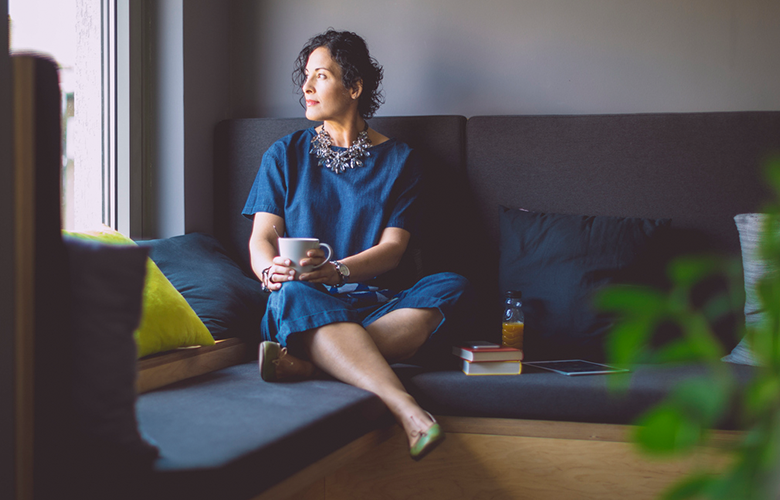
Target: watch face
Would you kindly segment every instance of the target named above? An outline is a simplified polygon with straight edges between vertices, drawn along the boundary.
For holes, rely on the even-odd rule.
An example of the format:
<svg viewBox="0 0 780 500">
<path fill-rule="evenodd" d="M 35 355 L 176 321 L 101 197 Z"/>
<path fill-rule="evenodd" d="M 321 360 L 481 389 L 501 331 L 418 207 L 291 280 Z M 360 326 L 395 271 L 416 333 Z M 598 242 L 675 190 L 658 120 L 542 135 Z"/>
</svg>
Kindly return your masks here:
<svg viewBox="0 0 780 500">
<path fill-rule="evenodd" d="M 348 267 L 344 264 L 342 263 L 338 263 L 338 271 L 345 277 L 349 277 L 350 275 L 350 271 Z"/>
</svg>

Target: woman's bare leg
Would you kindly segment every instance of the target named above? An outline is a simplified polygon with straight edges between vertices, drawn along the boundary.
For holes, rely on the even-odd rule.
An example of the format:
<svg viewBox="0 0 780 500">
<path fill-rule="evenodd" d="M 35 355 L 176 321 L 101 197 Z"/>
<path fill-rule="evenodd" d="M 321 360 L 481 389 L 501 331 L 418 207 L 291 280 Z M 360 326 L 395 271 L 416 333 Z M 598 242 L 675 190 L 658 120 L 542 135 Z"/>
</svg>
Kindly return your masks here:
<svg viewBox="0 0 780 500">
<path fill-rule="evenodd" d="M 434 308 L 417 309 L 407 308 L 401 308 L 393 311 L 375 321 L 365 329 L 371 337 L 379 351 L 388 363 L 400 362 L 413 356 L 441 322 L 443 317 L 439 310 Z M 277 375 L 281 378 L 309 378 L 315 374 L 316 370 L 312 364 L 304 359 L 286 353 L 276 364 Z"/>
<path fill-rule="evenodd" d="M 407 392 L 396 375 L 390 367 L 370 335 L 361 325 L 354 323 L 337 323 L 300 334 L 302 342 L 312 363 L 336 379 L 377 394 L 390 410 L 407 435 L 410 446 L 416 441 L 420 434 L 426 431 L 433 423 L 428 415 Z"/>
<path fill-rule="evenodd" d="M 394 310 L 370 324 L 366 329 L 384 358 L 390 363 L 402 361 L 413 356 L 429 337 L 432 332 L 437 328 L 443 319 L 441 312 L 435 308 L 416 309 L 412 308 L 402 308 Z"/>
</svg>

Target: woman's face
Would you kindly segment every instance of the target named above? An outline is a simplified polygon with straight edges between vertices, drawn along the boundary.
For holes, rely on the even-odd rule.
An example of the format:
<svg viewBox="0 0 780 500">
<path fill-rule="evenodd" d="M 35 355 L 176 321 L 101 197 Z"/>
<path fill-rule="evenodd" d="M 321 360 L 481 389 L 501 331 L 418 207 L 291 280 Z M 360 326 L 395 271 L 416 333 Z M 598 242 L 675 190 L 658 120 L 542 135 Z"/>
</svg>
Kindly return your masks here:
<svg viewBox="0 0 780 500">
<path fill-rule="evenodd" d="M 360 92 L 348 90 L 343 84 L 341 68 L 331 56 L 327 47 L 319 47 L 310 54 L 306 67 L 306 80 L 302 87 L 306 104 L 306 116 L 309 120 L 316 121 L 347 119 L 357 112 L 357 97 Z"/>
</svg>

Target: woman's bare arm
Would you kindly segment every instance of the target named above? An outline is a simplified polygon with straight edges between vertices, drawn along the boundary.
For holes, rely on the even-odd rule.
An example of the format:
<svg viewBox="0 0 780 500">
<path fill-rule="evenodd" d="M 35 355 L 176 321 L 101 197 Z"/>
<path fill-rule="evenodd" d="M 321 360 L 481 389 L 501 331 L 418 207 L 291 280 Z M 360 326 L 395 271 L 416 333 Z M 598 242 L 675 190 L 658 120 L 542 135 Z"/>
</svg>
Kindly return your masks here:
<svg viewBox="0 0 780 500">
<path fill-rule="evenodd" d="M 366 281 L 391 270 L 398 266 L 410 240 L 410 233 L 404 229 L 392 227 L 384 228 L 378 244 L 360 253 L 338 260 L 350 268 L 350 282 Z M 300 280 L 333 285 L 340 283 L 340 276 L 334 265 L 326 265 L 309 273 L 305 273 L 300 276 Z M 312 258 L 310 262 L 302 261 L 302 265 L 319 264 L 325 253 L 320 250 L 310 252 L 310 257 L 316 254 L 316 258 Z"/>
</svg>

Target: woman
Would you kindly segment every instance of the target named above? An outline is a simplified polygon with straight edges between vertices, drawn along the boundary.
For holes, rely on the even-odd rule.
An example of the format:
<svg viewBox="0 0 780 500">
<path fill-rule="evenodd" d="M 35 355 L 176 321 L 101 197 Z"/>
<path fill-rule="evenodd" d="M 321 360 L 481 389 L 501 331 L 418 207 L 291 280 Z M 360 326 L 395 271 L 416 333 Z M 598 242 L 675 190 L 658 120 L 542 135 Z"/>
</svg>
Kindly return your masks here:
<svg viewBox="0 0 780 500">
<path fill-rule="evenodd" d="M 420 459 L 445 437 L 436 421 L 407 393 L 388 363 L 410 359 L 438 331 L 468 285 L 464 278 L 450 273 L 429 276 L 399 294 L 373 286 L 378 278 L 397 267 L 409 243 L 416 222 L 421 170 L 410 147 L 369 128 L 366 119 L 372 117 L 382 100 L 379 90 L 383 70 L 369 54 L 364 40 L 354 33 L 330 31 L 312 38 L 298 56 L 294 77 L 301 90 L 307 118 L 323 124 L 280 139 L 266 152 L 243 213 L 253 221 L 250 249 L 252 268 L 271 293 L 263 323 L 263 342 L 260 347 L 260 373 L 266 381 L 312 377 L 320 370 L 340 380 L 378 394 L 407 434 L 412 458 Z M 316 237 L 334 248 L 332 261 L 307 273 L 296 274 L 292 262 L 278 256 L 277 236 L 283 233 L 290 237 Z M 325 257 L 321 250 L 310 250 L 299 266 L 320 265 Z"/>
</svg>

